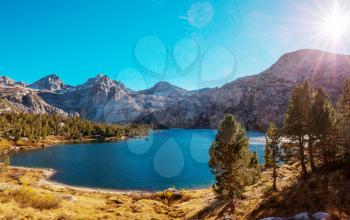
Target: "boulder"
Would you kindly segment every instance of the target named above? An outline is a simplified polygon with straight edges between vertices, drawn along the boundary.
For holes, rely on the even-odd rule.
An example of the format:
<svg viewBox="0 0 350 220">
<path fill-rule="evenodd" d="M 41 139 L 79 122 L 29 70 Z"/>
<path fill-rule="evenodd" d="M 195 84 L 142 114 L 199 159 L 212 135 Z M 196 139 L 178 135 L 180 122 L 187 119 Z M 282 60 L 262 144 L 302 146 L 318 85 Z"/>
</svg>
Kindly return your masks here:
<svg viewBox="0 0 350 220">
<path fill-rule="evenodd" d="M 260 220 L 286 220 L 286 218 L 278 217 L 269 217 L 265 218 Z"/>
<path fill-rule="evenodd" d="M 332 218 L 333 217 L 329 214 L 324 212 L 316 212 L 318 213 L 314 213 L 312 216 L 312 219 L 315 220 L 331 220 Z"/>
<path fill-rule="evenodd" d="M 74 202 L 78 199 L 74 196 L 70 195 L 63 195 L 62 198 L 64 200 L 72 202 Z"/>
<path fill-rule="evenodd" d="M 311 220 L 311 218 L 309 214 L 310 213 L 305 212 L 303 213 L 301 213 L 293 216 L 289 218 L 287 219 L 289 220 Z"/>
</svg>

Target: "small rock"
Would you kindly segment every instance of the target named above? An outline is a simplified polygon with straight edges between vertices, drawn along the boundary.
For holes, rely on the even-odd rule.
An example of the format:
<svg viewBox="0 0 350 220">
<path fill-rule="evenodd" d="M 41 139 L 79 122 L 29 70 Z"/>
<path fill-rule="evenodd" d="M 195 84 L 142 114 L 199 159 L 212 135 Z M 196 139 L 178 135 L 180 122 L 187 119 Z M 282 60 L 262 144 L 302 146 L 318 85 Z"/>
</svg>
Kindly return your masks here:
<svg viewBox="0 0 350 220">
<path fill-rule="evenodd" d="M 305 212 L 303 213 L 301 213 L 293 216 L 289 218 L 287 219 L 289 220 L 311 220 L 309 213 Z"/>
<path fill-rule="evenodd" d="M 316 212 L 318 213 L 314 213 L 312 216 L 312 219 L 315 220 L 329 220 L 331 219 L 331 215 L 327 213 L 323 212 Z"/>
<path fill-rule="evenodd" d="M 278 217 L 269 217 L 265 218 L 260 220 L 286 220 L 286 218 Z"/>
<path fill-rule="evenodd" d="M 12 148 L 11 146 L 11 151 L 17 152 L 21 149 L 17 146 L 13 146 Z"/>
<path fill-rule="evenodd" d="M 174 188 L 169 188 L 164 191 L 168 192 L 172 192 L 174 196 L 178 196 L 182 194 L 176 189 Z"/>
<path fill-rule="evenodd" d="M 74 202 L 77 200 L 75 196 L 69 195 L 66 195 L 62 196 L 62 199 L 67 201 Z"/>
<path fill-rule="evenodd" d="M 124 201 L 121 200 L 117 198 L 112 198 L 114 199 L 109 199 L 114 203 L 120 205 L 120 204 L 124 204 Z"/>
</svg>

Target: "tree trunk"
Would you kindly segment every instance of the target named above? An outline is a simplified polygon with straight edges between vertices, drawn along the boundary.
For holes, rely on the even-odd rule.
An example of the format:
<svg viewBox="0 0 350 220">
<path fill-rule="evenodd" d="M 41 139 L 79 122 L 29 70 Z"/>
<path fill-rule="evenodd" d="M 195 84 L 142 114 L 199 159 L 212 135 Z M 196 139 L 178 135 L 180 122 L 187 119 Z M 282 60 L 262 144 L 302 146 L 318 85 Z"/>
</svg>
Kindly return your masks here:
<svg viewBox="0 0 350 220">
<path fill-rule="evenodd" d="M 304 152 L 305 150 L 303 138 L 301 135 L 299 138 L 299 145 L 300 161 L 302 170 L 301 172 L 301 176 L 303 179 L 307 177 L 307 171 L 305 163 L 305 157 Z"/>
<path fill-rule="evenodd" d="M 277 154 L 276 150 L 277 152 L 276 146 L 274 146 L 273 155 L 273 190 L 277 192 L 277 187 L 276 183 L 277 177 L 277 164 L 275 163 L 277 163 L 276 159 L 277 161 L 277 155 L 275 154 Z"/>
<path fill-rule="evenodd" d="M 277 177 L 276 163 L 274 163 L 273 172 L 273 190 L 277 192 L 277 190 L 278 192 L 276 183 Z"/>
<path fill-rule="evenodd" d="M 233 199 L 231 201 L 231 213 L 232 217 L 233 217 L 235 213 L 236 203 L 235 205 L 236 201 L 237 200 Z"/>
<path fill-rule="evenodd" d="M 310 161 L 310 164 L 312 172 L 313 172 L 317 169 L 316 168 L 314 160 L 313 144 L 313 140 L 312 142 L 311 137 L 309 137 L 308 149 Z"/>
<path fill-rule="evenodd" d="M 326 167 L 328 165 L 327 154 L 326 146 L 324 145 L 325 144 L 321 145 L 323 157 L 322 156 L 323 162 L 323 163 Z"/>
</svg>

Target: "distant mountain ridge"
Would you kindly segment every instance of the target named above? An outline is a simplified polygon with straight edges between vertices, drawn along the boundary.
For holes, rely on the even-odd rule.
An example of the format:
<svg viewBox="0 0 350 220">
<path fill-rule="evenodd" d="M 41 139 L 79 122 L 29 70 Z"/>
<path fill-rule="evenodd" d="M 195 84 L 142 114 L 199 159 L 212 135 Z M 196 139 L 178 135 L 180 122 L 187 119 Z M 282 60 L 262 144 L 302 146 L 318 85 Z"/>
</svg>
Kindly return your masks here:
<svg viewBox="0 0 350 220">
<path fill-rule="evenodd" d="M 69 115 L 79 115 L 87 119 L 112 123 L 148 123 L 160 127 L 216 127 L 224 114 L 229 113 L 236 115 L 249 129 L 264 130 L 270 121 L 281 122 L 292 88 L 306 79 L 315 87 L 323 86 L 334 101 L 340 93 L 343 81 L 350 78 L 350 56 L 333 54 L 316 50 L 300 50 L 282 56 L 275 64 L 260 74 L 243 77 L 226 84 L 219 88 L 208 88 L 192 91 L 188 91 L 166 82 L 159 82 L 150 88 L 139 91 L 133 91 L 125 87 L 121 82 L 113 80 L 106 76 L 101 74 L 89 79 L 84 84 L 76 86 L 65 85 L 57 75 L 52 74 L 39 80 L 28 86 L 23 83 L 18 83 L 7 77 L 0 77 L 0 98 L 6 101 L 6 111 L 10 111 L 10 106 L 15 106 L 17 111 L 21 110 L 26 112 L 45 113 L 55 113 Z"/>
<path fill-rule="evenodd" d="M 61 91 L 66 89 L 71 86 L 69 86 L 65 85 L 61 79 L 55 74 L 51 74 L 33 83 L 28 86 L 30 88 L 40 90 L 57 91 Z"/>
</svg>

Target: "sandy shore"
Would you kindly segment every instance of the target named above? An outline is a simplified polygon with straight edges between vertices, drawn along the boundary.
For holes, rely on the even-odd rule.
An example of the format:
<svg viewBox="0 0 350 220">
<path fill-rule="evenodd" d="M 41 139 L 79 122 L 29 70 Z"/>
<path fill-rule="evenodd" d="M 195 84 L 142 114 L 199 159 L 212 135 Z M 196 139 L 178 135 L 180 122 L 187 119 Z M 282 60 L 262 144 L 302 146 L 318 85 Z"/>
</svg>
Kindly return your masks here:
<svg viewBox="0 0 350 220">
<path fill-rule="evenodd" d="M 35 168 L 34 169 L 39 170 L 40 170 L 44 173 L 45 177 L 45 178 L 39 180 L 38 184 L 41 185 L 46 185 L 54 187 L 71 189 L 84 191 L 100 193 L 119 194 L 129 195 L 134 194 L 145 194 L 145 193 L 149 194 L 156 193 L 151 191 L 135 190 L 124 190 L 112 189 L 98 188 L 79 186 L 74 186 L 66 184 L 51 180 L 49 179 L 57 172 L 53 169 L 49 169 Z M 32 170 L 33 168 L 20 167 L 16 167 L 18 168 Z"/>
</svg>

